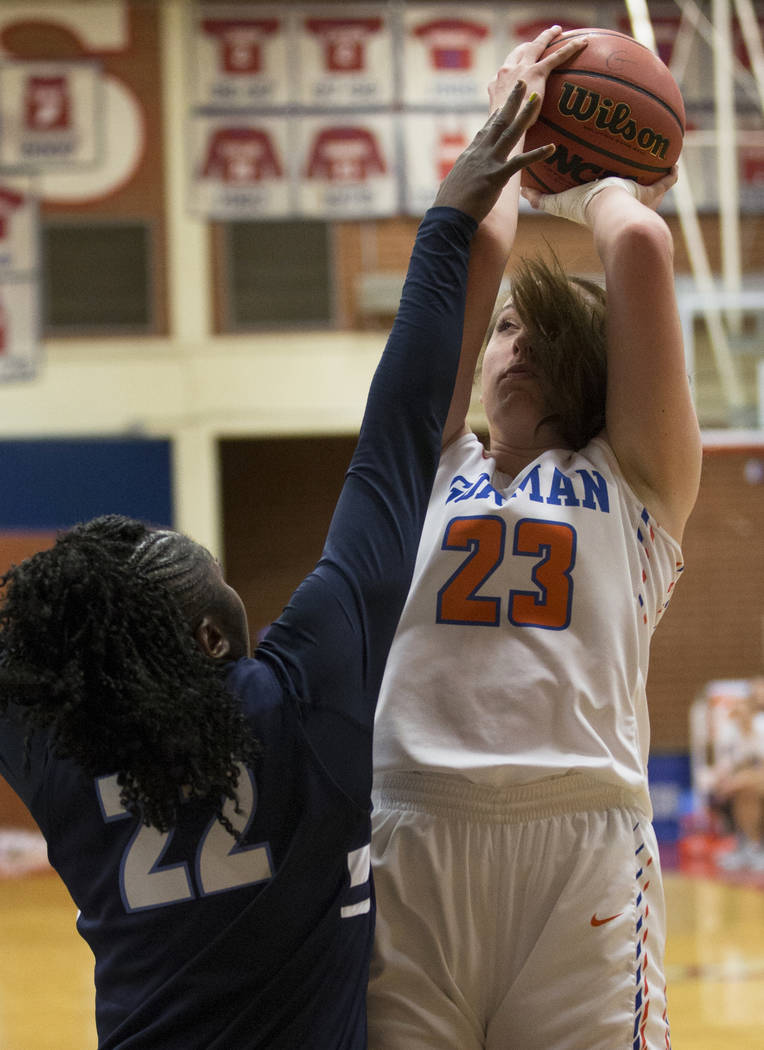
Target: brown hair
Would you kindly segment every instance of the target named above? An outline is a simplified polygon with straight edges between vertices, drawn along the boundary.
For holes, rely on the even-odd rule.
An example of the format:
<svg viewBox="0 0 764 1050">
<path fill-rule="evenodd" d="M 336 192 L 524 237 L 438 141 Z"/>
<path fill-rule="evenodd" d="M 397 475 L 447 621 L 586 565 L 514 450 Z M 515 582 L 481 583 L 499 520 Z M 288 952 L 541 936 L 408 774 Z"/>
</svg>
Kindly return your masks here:
<svg viewBox="0 0 764 1050">
<path fill-rule="evenodd" d="M 513 273 L 511 293 L 513 304 L 526 330 L 550 412 L 543 422 L 554 422 L 565 441 L 574 449 L 580 449 L 604 427 L 607 371 L 605 319 L 606 315 L 606 292 L 602 286 L 592 281 L 567 275 L 553 252 L 550 263 L 540 259 L 522 259 Z"/>
</svg>

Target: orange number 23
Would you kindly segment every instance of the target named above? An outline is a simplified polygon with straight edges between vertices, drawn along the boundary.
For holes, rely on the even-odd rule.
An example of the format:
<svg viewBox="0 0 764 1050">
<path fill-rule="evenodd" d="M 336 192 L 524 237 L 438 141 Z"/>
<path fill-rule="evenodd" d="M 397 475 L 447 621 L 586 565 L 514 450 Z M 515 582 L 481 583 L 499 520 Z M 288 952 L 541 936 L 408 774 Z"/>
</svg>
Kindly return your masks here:
<svg viewBox="0 0 764 1050">
<path fill-rule="evenodd" d="M 564 523 L 525 518 L 516 522 L 511 555 L 530 558 L 529 577 L 533 587 L 527 590 L 509 590 L 507 615 L 509 622 L 516 626 L 563 630 L 570 624 L 573 587 L 572 571 L 576 552 L 576 534 L 572 526 Z M 478 593 L 504 559 L 506 542 L 506 523 L 502 517 L 488 515 L 452 519 L 447 526 L 442 545 L 444 550 L 465 550 L 469 554 L 437 594 L 437 622 L 483 626 L 498 626 L 501 621 L 501 597 Z"/>
</svg>

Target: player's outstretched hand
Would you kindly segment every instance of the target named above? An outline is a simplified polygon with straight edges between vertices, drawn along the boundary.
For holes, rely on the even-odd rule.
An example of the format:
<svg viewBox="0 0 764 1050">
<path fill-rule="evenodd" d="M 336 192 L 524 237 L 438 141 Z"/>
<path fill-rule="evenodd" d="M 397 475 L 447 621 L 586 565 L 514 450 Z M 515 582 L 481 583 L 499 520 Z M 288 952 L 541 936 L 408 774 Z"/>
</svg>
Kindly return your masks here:
<svg viewBox="0 0 764 1050">
<path fill-rule="evenodd" d="M 534 209 L 541 210 L 553 215 L 565 218 L 583 225 L 591 225 L 591 215 L 588 210 L 595 197 L 605 190 L 612 188 L 617 188 L 628 193 L 652 210 L 657 210 L 667 191 L 677 182 L 677 169 L 675 165 L 663 178 L 650 185 L 641 185 L 632 180 L 612 176 L 575 186 L 556 194 L 544 194 L 532 187 L 521 187 L 521 193 Z"/>
<path fill-rule="evenodd" d="M 462 152 L 441 184 L 434 203 L 438 206 L 450 206 L 461 210 L 479 222 L 489 213 L 510 177 L 528 165 L 549 157 L 555 149 L 551 144 L 508 158 L 511 151 L 529 126 L 536 120 L 541 102 L 539 96 L 532 94 L 524 104 L 525 82 L 518 81 L 501 108 L 492 114 L 467 148 Z"/>
</svg>

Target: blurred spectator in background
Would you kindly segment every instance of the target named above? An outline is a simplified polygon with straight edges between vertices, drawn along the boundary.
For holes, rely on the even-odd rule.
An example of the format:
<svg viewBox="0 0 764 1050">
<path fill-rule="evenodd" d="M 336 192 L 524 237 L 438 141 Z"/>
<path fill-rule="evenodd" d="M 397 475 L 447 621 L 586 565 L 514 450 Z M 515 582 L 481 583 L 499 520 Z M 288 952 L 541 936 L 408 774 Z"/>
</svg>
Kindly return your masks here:
<svg viewBox="0 0 764 1050">
<path fill-rule="evenodd" d="M 749 871 L 764 872 L 764 677 L 751 680 L 749 692 L 735 700 L 729 710 L 728 731 L 725 735 L 723 747 L 718 740 L 711 792 L 711 807 L 723 815 L 736 839 L 734 847 L 717 858 L 718 865 L 725 871 Z"/>
</svg>

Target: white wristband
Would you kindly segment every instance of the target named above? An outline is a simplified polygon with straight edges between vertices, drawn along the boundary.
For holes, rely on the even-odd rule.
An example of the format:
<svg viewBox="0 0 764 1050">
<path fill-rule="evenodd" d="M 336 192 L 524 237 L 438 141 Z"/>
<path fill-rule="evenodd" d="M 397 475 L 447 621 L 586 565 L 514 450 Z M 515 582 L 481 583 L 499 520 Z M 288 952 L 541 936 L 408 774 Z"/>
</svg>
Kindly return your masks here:
<svg viewBox="0 0 764 1050">
<path fill-rule="evenodd" d="M 629 192 L 633 197 L 640 199 L 638 184 L 632 180 L 613 176 L 575 186 L 556 194 L 543 194 L 539 199 L 539 208 L 550 214 L 562 217 L 583 225 L 588 225 L 586 217 L 586 209 L 593 198 L 604 189 L 611 186 L 617 186 Z"/>
</svg>

